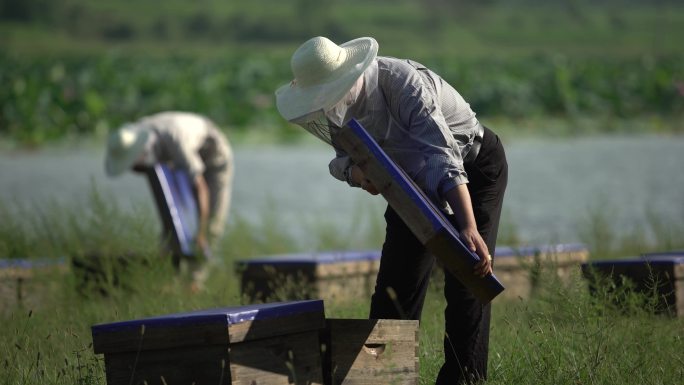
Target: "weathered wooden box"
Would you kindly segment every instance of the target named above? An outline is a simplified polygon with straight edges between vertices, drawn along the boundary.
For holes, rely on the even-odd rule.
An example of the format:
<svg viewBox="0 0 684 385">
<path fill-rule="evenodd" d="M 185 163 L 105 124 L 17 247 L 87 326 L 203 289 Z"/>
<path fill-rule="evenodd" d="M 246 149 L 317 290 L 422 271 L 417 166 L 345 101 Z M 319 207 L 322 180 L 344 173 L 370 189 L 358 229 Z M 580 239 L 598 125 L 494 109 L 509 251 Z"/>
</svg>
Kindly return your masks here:
<svg viewBox="0 0 684 385">
<path fill-rule="evenodd" d="M 581 264 L 588 260 L 589 253 L 587 247 L 582 244 L 554 244 L 550 245 L 515 247 L 498 247 L 495 253 L 494 270 L 502 283 L 507 289 L 501 297 L 508 299 L 528 299 L 544 280 L 549 278 L 550 273 L 564 282 L 568 282 L 574 271 L 580 273 Z"/>
<path fill-rule="evenodd" d="M 632 283 L 634 290 L 646 293 L 653 293 L 655 289 L 659 298 L 658 310 L 677 316 L 684 316 L 684 252 L 680 253 L 669 253 L 647 254 L 637 258 L 628 258 L 612 260 L 591 261 L 582 265 L 583 275 L 590 281 L 590 288 L 598 278 L 606 278 L 610 280 L 617 286 L 622 285 L 625 279 Z"/>
<path fill-rule="evenodd" d="M 67 266 L 63 259 L 0 259 L 0 314 L 7 313 L 18 308 L 37 310 L 44 303 L 50 301 L 52 291 L 60 280 L 59 276 L 67 272 Z"/>
<path fill-rule="evenodd" d="M 374 139 L 357 120 L 351 119 L 344 128 L 331 132 L 333 143 L 343 149 L 353 160 L 355 165 L 359 167 L 406 224 L 419 241 L 438 259 L 443 267 L 449 271 L 480 300 L 485 303 L 490 301 L 505 289 L 493 273 L 482 278 L 473 274 L 473 267 L 480 261 L 479 257 L 465 246 L 460 239 L 457 231 L 440 210 L 431 202 L 414 182 L 383 150 Z"/>
<path fill-rule="evenodd" d="M 318 335 L 325 326 L 323 301 L 317 300 L 263 304 L 196 311 L 135 320 L 96 325 L 92 327 L 93 347 L 96 354 L 104 353 L 107 385 L 130 384 L 164 385 L 183 384 L 243 384 L 247 385 L 276 384 L 322 384 L 321 348 Z"/>
<path fill-rule="evenodd" d="M 373 291 L 380 261 L 380 251 L 370 250 L 368 251 L 336 251 L 313 253 L 274 255 L 264 258 L 240 261 L 236 262 L 236 270 L 241 279 L 242 294 L 251 301 L 313 299 L 318 298 L 328 301 L 346 301 L 370 298 Z"/>
<path fill-rule="evenodd" d="M 352 384 L 357 385 L 375 385 L 394 384 L 399 385 L 418 384 L 419 366 L 419 322 L 415 320 L 396 320 L 382 319 L 378 320 L 358 319 L 326 319 L 325 335 L 322 339 L 326 347 L 324 358 L 324 370 L 326 385 Z"/>
</svg>

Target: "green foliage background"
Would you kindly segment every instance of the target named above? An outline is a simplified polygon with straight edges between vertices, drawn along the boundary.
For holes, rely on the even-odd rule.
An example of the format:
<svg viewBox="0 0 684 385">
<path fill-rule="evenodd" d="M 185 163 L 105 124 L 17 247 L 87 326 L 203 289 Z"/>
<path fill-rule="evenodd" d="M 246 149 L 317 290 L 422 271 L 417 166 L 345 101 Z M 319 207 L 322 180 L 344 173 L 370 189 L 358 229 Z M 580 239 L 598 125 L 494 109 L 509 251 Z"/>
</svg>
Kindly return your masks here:
<svg viewBox="0 0 684 385">
<path fill-rule="evenodd" d="M 512 119 L 561 118 L 639 119 L 650 116 L 677 122 L 684 111 L 684 71 L 682 47 L 684 32 L 684 6 L 674 1 L 617 0 L 605 1 L 511 1 L 381 0 L 365 1 L 313 0 L 229 2 L 216 0 L 180 1 L 0 0 L 0 136 L 22 143 L 37 144 L 74 135 L 101 133 L 141 115 L 167 109 L 191 110 L 209 115 L 224 127 L 240 133 L 254 127 L 278 139 L 292 138 L 298 132 L 280 118 L 274 106 L 273 91 L 290 79 L 289 58 L 298 45 L 312 36 L 324 35 L 339 43 L 361 36 L 373 36 L 379 41 L 382 55 L 413 58 L 438 71 L 462 93 L 480 116 Z M 682 131 L 681 124 L 670 124 L 667 131 Z"/>
</svg>

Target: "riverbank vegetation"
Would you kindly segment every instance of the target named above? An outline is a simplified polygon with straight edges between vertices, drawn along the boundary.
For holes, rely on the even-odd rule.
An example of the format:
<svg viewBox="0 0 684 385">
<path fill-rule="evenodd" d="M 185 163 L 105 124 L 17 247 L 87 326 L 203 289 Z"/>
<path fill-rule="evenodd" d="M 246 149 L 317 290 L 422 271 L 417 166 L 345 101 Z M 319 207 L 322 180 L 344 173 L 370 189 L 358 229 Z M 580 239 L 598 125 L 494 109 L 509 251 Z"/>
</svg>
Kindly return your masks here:
<svg viewBox="0 0 684 385">
<path fill-rule="evenodd" d="M 239 291 L 239 279 L 233 268 L 234 261 L 272 254 L 302 251 L 301 246 L 280 222 L 276 212 L 257 225 L 241 219 L 232 221 L 220 246 L 219 262 L 213 269 L 204 292 L 191 293 L 187 280 L 175 273 L 168 258 L 161 258 L 156 253 L 158 228 L 157 219 L 151 210 L 122 211 L 110 200 L 94 191 L 88 203 L 79 205 L 80 211 L 54 204 L 0 209 L 4 219 L 0 225 L 0 259 L 24 257 L 36 263 L 41 256 L 56 262 L 60 257 L 65 267 L 60 269 L 36 269 L 35 275 L 23 283 L 36 296 L 18 304 L 10 298 L 3 298 L 0 319 L 3 327 L 0 333 L 0 384 L 50 383 L 55 384 L 104 384 L 104 361 L 92 352 L 90 328 L 93 324 L 216 307 L 235 306 L 246 303 Z M 684 319 L 652 314 L 654 298 L 626 290 L 613 291 L 608 283 L 591 295 L 578 270 L 566 282 L 546 278 L 530 299 L 522 300 L 497 299 L 494 306 L 489 370 L 491 384 L 551 384 L 566 383 L 603 384 L 677 384 L 684 374 L 684 341 L 681 334 Z M 431 384 L 441 364 L 444 302 L 438 282 L 432 282 L 421 323 L 420 352 L 421 384 Z M 684 247 L 680 239 L 628 242 L 628 238 L 614 240 L 609 250 L 599 248 L 591 239 L 603 239 L 600 233 L 586 239 L 592 258 L 633 255 L 644 252 Z M 102 265 L 109 274 L 90 288 L 83 286 L 83 271 L 73 266 L 74 260 L 93 255 L 111 263 Z M 327 317 L 366 318 L 369 298 L 362 298 L 352 304 L 327 301 L 325 305 Z M 345 243 L 348 248 L 377 248 L 381 243 L 381 224 L 376 224 L 380 231 L 371 231 Z M 331 227 L 319 226 L 317 250 L 340 249 L 341 242 L 329 237 Z M 684 223 L 667 223 L 668 229 L 681 234 Z M 116 262 L 121 255 L 129 256 L 129 263 L 123 267 Z M 514 229 L 504 228 L 503 239 L 511 240 Z M 594 233 L 606 224 L 595 218 Z M 641 230 L 663 225 L 652 221 Z M 621 307 L 613 301 L 619 296 Z"/>
<path fill-rule="evenodd" d="M 589 134 L 597 132 L 683 132 L 684 105 L 684 59 L 681 49 L 684 32 L 684 7 L 673 1 L 540 2 L 531 0 L 474 2 L 416 1 L 310 1 L 274 2 L 263 0 L 241 3 L 206 0 L 201 2 L 167 1 L 162 7 L 155 1 L 119 2 L 4 0 L 0 2 L 0 70 L 0 138 L 28 145 L 38 145 L 73 136 L 100 135 L 128 120 L 161 110 L 178 109 L 207 114 L 235 136 L 258 130 L 276 142 L 297 139 L 304 134 L 280 118 L 274 106 L 273 90 L 290 80 L 289 56 L 304 39 L 321 34 L 340 42 L 360 36 L 375 36 L 380 43 L 380 54 L 417 59 L 440 73 L 462 93 L 484 121 L 491 120 L 536 134 Z"/>
</svg>

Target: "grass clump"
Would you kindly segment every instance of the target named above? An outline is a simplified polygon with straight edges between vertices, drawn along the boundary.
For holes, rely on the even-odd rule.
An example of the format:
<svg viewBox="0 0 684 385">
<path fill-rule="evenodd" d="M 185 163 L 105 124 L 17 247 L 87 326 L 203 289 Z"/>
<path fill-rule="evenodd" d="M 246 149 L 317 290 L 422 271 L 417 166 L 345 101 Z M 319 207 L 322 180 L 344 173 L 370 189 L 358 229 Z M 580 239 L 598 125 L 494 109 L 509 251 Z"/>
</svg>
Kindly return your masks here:
<svg viewBox="0 0 684 385">
<path fill-rule="evenodd" d="M 538 296 L 528 302 L 507 304 L 497 309 L 492 330 L 493 354 L 493 379 L 495 383 L 537 384 L 541 383 L 554 384 L 572 383 L 591 384 L 621 384 L 676 383 L 681 377 L 682 371 L 669 358 L 677 355 L 681 361 L 684 343 L 678 333 L 684 325 L 683 321 L 655 314 L 655 298 L 648 294 L 634 292 L 627 287 L 617 290 L 609 290 L 610 285 L 599 285 L 591 295 L 583 280 L 578 276 L 568 285 L 552 284 L 544 288 Z"/>
</svg>

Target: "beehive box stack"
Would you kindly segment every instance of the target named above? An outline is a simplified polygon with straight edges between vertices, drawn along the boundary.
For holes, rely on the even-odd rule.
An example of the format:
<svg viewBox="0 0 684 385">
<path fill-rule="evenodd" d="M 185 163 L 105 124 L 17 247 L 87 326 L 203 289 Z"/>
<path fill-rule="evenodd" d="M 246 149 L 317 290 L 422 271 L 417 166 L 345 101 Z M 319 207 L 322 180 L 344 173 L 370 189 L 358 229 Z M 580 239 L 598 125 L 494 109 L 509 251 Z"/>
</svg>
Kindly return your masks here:
<svg viewBox="0 0 684 385">
<path fill-rule="evenodd" d="M 328 301 L 343 302 L 369 298 L 372 293 L 379 267 L 380 251 L 371 250 L 369 251 L 337 251 L 314 253 L 290 254 L 278 255 L 237 262 L 236 269 L 241 278 L 242 294 L 251 301 L 313 299 L 318 298 Z"/>
<path fill-rule="evenodd" d="M 92 327 L 93 347 L 96 354 L 104 354 L 107 383 L 111 385 L 126 384 L 257 384 L 323 384 L 319 335 L 325 324 L 323 302 L 319 300 L 286 302 L 213 309 L 96 325 Z"/>
<path fill-rule="evenodd" d="M 324 372 L 327 385 L 351 384 L 358 385 L 373 385 L 382 384 L 411 385 L 418 384 L 419 364 L 418 346 L 419 342 L 419 322 L 415 320 L 403 320 L 327 319 L 326 335 L 322 339 L 326 347 L 324 362 Z"/>
<path fill-rule="evenodd" d="M 684 253 L 659 253 L 643 255 L 639 258 L 627 258 L 611 260 L 601 260 L 588 262 L 582 265 L 583 275 L 589 280 L 591 289 L 598 279 L 607 279 L 617 286 L 622 285 L 626 279 L 632 283 L 635 291 L 652 294 L 656 290 L 659 303 L 657 309 L 675 316 L 684 316 Z"/>
<path fill-rule="evenodd" d="M 582 263 L 588 260 L 589 253 L 585 245 L 579 244 L 554 244 L 550 245 L 515 247 L 498 247 L 495 253 L 494 270 L 502 283 L 507 289 L 501 298 L 516 299 L 520 298 L 525 299 L 529 298 L 542 281 L 549 278 L 548 274 L 552 273 L 562 281 L 567 283 L 574 272 L 580 272 Z"/>
</svg>

